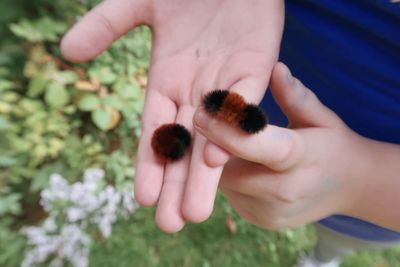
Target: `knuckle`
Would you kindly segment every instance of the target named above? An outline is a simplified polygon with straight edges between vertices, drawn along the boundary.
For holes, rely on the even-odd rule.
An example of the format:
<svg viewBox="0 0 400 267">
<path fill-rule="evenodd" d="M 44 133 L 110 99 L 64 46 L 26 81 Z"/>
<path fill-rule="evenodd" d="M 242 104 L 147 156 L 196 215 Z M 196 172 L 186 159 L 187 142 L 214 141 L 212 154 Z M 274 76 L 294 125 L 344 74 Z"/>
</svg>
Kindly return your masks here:
<svg viewBox="0 0 400 267">
<path fill-rule="evenodd" d="M 295 78 L 292 83 L 291 86 L 293 90 L 291 90 L 288 98 L 284 105 L 285 105 L 285 108 L 290 110 L 298 108 L 299 105 L 301 105 L 304 99 L 304 90 L 302 90 L 302 83 L 296 78 Z"/>
<path fill-rule="evenodd" d="M 291 204 L 297 202 L 300 198 L 299 190 L 295 187 L 293 186 L 287 186 L 280 188 L 281 189 L 277 192 L 276 196 L 279 200 L 287 204 Z"/>
<path fill-rule="evenodd" d="M 221 142 L 222 140 L 224 142 L 224 146 L 226 150 L 235 155 L 240 155 L 241 152 L 239 148 L 238 150 L 238 144 L 237 144 L 232 140 L 227 138 L 225 139 L 221 137 L 220 136 Z"/>
<path fill-rule="evenodd" d="M 116 29 L 113 25 L 110 19 L 104 14 L 102 12 L 96 11 L 96 8 L 93 13 L 97 20 L 100 25 L 101 26 L 110 34 L 113 40 L 117 38 L 118 37 L 118 33 Z"/>
<path fill-rule="evenodd" d="M 272 159 L 272 164 L 276 166 L 281 166 L 283 165 L 290 159 L 292 151 L 292 145 L 290 142 L 289 144 L 278 151 L 277 151 L 273 160 Z"/>
<path fill-rule="evenodd" d="M 281 203 L 280 208 L 281 211 L 287 208 L 287 206 L 297 202 L 302 198 L 301 190 L 300 187 L 293 183 L 289 183 L 288 180 L 281 180 L 277 187 L 276 188 L 274 193 L 274 197 Z"/>
<path fill-rule="evenodd" d="M 282 229 L 286 227 L 285 220 L 284 218 L 275 216 L 271 216 L 264 223 L 263 221 L 263 226 L 268 229 L 273 230 L 278 230 Z"/>
<path fill-rule="evenodd" d="M 247 210 L 236 210 L 241 217 L 246 220 L 252 224 L 261 226 L 264 224 L 262 224 L 257 216 L 251 212 Z"/>
<path fill-rule="evenodd" d="M 294 93 L 292 100 L 287 104 L 289 109 L 293 109 L 295 110 L 308 104 L 312 98 L 313 99 L 316 95 L 299 80 L 296 78 L 293 83 Z"/>
<path fill-rule="evenodd" d="M 288 140 L 283 140 L 284 144 L 284 145 L 280 146 L 280 149 L 276 151 L 274 157 L 272 158 L 270 163 L 278 169 L 285 169 L 292 164 L 294 160 L 301 142 L 300 136 L 296 133 L 291 131 L 287 131 L 287 136 L 283 138 Z"/>
</svg>

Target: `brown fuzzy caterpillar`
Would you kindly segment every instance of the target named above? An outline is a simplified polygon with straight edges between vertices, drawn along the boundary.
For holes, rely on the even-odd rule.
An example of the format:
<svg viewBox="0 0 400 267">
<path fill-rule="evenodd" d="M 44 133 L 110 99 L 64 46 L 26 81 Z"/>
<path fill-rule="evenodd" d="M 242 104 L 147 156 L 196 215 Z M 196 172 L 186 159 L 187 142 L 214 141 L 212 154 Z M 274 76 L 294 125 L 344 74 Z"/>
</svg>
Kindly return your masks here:
<svg viewBox="0 0 400 267">
<path fill-rule="evenodd" d="M 155 131 L 152 138 L 151 143 L 153 150 L 158 157 L 164 161 L 175 161 L 181 159 L 184 155 L 187 149 L 191 143 L 191 135 L 189 131 L 183 126 L 179 124 L 164 124 Z"/>
<path fill-rule="evenodd" d="M 246 132 L 252 134 L 259 132 L 267 125 L 267 117 L 263 110 L 256 105 L 246 103 L 243 97 L 237 93 L 226 90 L 215 90 L 208 93 L 203 99 L 203 109 L 211 115 L 231 125 L 239 127 Z"/>
</svg>

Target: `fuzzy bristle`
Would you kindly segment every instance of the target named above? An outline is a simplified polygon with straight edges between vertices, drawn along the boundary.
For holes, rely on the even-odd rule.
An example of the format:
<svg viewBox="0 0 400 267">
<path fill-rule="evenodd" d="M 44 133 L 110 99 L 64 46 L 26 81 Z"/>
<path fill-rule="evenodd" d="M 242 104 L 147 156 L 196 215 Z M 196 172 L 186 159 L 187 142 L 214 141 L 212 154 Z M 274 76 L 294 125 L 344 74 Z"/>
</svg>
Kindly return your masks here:
<svg viewBox="0 0 400 267">
<path fill-rule="evenodd" d="M 262 130 L 267 124 L 267 117 L 263 110 L 258 106 L 253 104 L 248 104 L 243 111 L 243 116 L 239 124 L 240 124 L 240 128 L 248 133 L 253 134 L 258 132 Z"/>
<path fill-rule="evenodd" d="M 158 128 L 154 133 L 151 141 L 151 145 L 156 155 L 163 160 L 168 161 L 174 161 L 179 159 L 183 157 L 187 148 L 190 146 L 191 140 L 191 136 L 188 130 L 184 126 L 177 124 L 165 124 Z"/>
<path fill-rule="evenodd" d="M 208 93 L 203 99 L 203 104 L 204 110 L 213 116 L 233 126 L 239 127 L 246 132 L 252 134 L 259 132 L 267 125 L 267 116 L 261 108 L 253 104 L 247 104 L 244 98 L 237 93 L 225 90 L 215 90 Z"/>
<path fill-rule="evenodd" d="M 203 106 L 206 112 L 213 114 L 219 112 L 225 99 L 228 95 L 230 91 L 224 90 L 215 90 L 208 93 L 207 93 L 203 99 Z"/>
<path fill-rule="evenodd" d="M 219 113 L 217 115 L 218 118 L 224 121 L 229 124 L 233 125 L 238 126 L 238 122 L 240 122 L 243 117 L 243 111 L 246 107 L 246 103 L 243 97 L 240 95 L 234 92 L 230 92 L 226 97 L 221 108 Z"/>
<path fill-rule="evenodd" d="M 175 124 L 175 125 L 173 128 L 173 133 L 176 138 L 184 145 L 184 148 L 186 148 L 190 145 L 191 141 L 191 136 L 188 130 L 183 126 L 179 124 Z"/>
</svg>

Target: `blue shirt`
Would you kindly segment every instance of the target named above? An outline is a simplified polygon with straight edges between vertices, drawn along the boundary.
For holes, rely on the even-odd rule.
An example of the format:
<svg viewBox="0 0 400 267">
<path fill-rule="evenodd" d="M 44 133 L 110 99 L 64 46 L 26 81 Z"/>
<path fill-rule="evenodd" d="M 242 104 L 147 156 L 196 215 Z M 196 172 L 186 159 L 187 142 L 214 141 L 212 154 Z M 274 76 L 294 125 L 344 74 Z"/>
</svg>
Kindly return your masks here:
<svg viewBox="0 0 400 267">
<path fill-rule="evenodd" d="M 369 138 L 399 144 L 400 140 L 400 4 L 392 3 L 388 0 L 287 0 L 285 29 L 281 49 L 280 60 L 288 65 L 292 72 L 297 77 L 308 87 L 313 90 L 322 102 L 336 112 L 347 124 L 352 129 L 360 134 Z M 320 223 L 336 231 L 358 238 L 376 241 L 400 241 L 400 233 L 348 216 L 335 215 L 321 220 Z M 268 91 L 261 105 L 269 114 L 271 123 L 282 126 L 286 126 L 286 119 L 274 102 Z"/>
</svg>

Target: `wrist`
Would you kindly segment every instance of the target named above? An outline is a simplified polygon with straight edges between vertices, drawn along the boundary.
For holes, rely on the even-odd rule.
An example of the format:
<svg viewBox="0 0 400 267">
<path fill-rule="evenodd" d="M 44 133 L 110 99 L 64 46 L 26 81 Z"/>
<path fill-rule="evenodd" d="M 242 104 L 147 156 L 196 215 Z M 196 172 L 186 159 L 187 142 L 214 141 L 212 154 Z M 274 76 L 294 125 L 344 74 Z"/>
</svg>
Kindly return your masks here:
<svg viewBox="0 0 400 267">
<path fill-rule="evenodd" d="M 348 146 L 349 156 L 347 164 L 347 168 L 345 177 L 346 181 L 347 195 L 348 200 L 344 209 L 344 213 L 349 216 L 358 217 L 360 210 L 360 204 L 367 198 L 370 193 L 372 186 L 367 174 L 371 172 L 370 168 L 374 165 L 372 163 L 371 152 L 369 148 L 369 143 L 371 140 L 365 138 L 350 130 L 351 131 L 349 140 L 351 145 Z"/>
<path fill-rule="evenodd" d="M 350 180 L 349 201 L 344 213 L 346 215 L 358 218 L 393 229 L 400 230 L 400 212 L 397 206 L 400 201 L 400 196 L 399 192 L 400 186 L 399 172 L 400 160 L 400 146 L 393 144 L 381 142 L 366 138 L 354 133 L 353 146 L 353 150 L 348 179 Z"/>
<path fill-rule="evenodd" d="M 370 159 L 368 149 L 365 138 L 352 131 L 352 130 L 346 127 L 339 135 L 343 141 L 341 146 L 338 146 L 339 150 L 335 160 L 337 164 L 334 164 L 334 168 L 336 168 L 340 171 L 337 173 L 342 188 L 336 200 L 337 202 L 337 210 L 334 212 L 341 214 L 355 217 L 360 203 L 365 197 L 368 185 L 364 174 L 367 173 L 370 163 Z"/>
</svg>

